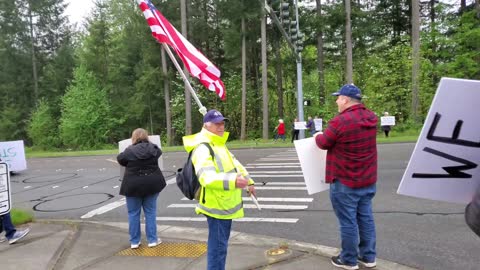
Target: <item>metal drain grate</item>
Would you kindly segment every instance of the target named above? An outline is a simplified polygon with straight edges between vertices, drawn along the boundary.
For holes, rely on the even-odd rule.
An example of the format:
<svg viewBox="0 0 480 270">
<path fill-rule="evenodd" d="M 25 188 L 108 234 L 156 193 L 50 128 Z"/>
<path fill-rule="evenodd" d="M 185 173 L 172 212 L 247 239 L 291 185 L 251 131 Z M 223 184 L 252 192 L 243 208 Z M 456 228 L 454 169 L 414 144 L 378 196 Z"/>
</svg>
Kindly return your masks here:
<svg viewBox="0 0 480 270">
<path fill-rule="evenodd" d="M 136 256 L 159 257 L 165 257 L 188 258 L 197 258 L 203 255 L 207 250 L 207 245 L 204 243 L 187 243 L 171 242 L 169 243 L 162 243 L 155 247 L 150 248 L 145 245 L 140 246 L 138 249 L 133 249 L 129 248 L 121 251 L 117 253 L 117 255 L 124 256 Z"/>
</svg>

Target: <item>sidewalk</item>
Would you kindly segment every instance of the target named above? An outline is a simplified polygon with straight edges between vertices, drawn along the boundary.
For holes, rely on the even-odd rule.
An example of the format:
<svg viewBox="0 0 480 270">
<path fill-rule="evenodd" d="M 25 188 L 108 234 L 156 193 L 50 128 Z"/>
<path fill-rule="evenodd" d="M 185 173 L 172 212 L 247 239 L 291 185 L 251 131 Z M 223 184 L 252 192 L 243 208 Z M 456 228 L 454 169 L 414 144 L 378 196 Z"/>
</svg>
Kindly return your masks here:
<svg viewBox="0 0 480 270">
<path fill-rule="evenodd" d="M 148 248 L 144 241 L 138 250 L 130 250 L 128 238 L 128 223 L 104 223 L 73 221 L 51 221 L 45 220 L 30 224 L 32 230 L 27 236 L 11 246 L 6 242 L 0 244 L 0 261 L 2 270 L 19 269 L 25 270 L 60 269 L 102 269 L 117 270 L 146 269 L 187 270 L 206 269 L 206 238 L 208 233 L 207 229 L 167 226 L 158 226 L 158 233 L 164 242 L 153 248 Z M 226 269 L 257 269 L 280 270 L 296 269 L 307 270 L 333 270 L 338 269 L 330 264 L 330 257 L 338 254 L 338 249 L 324 246 L 265 236 L 248 234 L 232 231 L 229 246 Z M 377 259 L 377 269 L 385 269 L 412 270 L 412 268 L 388 261 Z"/>
</svg>

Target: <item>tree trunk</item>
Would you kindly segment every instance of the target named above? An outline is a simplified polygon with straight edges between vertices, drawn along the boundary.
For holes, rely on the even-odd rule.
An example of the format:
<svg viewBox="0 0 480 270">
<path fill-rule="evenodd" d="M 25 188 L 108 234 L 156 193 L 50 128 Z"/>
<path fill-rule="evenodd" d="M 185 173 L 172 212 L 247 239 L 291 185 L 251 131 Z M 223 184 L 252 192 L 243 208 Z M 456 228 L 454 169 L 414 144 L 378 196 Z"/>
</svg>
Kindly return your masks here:
<svg viewBox="0 0 480 270">
<path fill-rule="evenodd" d="M 420 51 L 419 28 L 420 23 L 419 10 L 419 0 L 412 0 L 412 109 L 411 107 L 413 119 L 416 123 L 420 123 L 419 114 L 419 83 L 420 61 Z"/>
<path fill-rule="evenodd" d="M 246 18 L 242 17 L 241 22 L 242 45 L 242 78 L 242 105 L 241 132 L 241 136 L 240 136 L 242 141 L 246 140 L 246 90 L 247 92 L 246 85 L 246 36 L 245 23 L 245 19 Z"/>
<path fill-rule="evenodd" d="M 189 135 L 192 134 L 192 128 L 191 109 L 192 111 L 191 104 L 191 94 L 189 90 L 188 91 L 187 83 L 185 83 L 185 87 L 184 91 L 185 95 L 185 135 Z M 181 18 L 181 22 L 182 34 L 187 40 L 187 33 L 186 2 L 188 0 L 180 0 Z M 188 80 L 189 76 L 188 69 L 184 66 L 184 72 Z"/>
<path fill-rule="evenodd" d="M 173 144 L 172 139 L 172 123 L 171 119 L 170 100 L 169 79 L 168 74 L 168 70 L 166 57 L 164 49 L 162 45 L 161 50 L 161 51 L 162 72 L 164 76 L 163 80 L 164 84 L 164 97 L 165 101 L 166 123 L 166 127 L 167 145 L 170 146 Z"/>
<path fill-rule="evenodd" d="M 476 0 L 475 3 L 475 7 L 477 15 L 477 18 L 480 19 L 480 0 Z"/>
<path fill-rule="evenodd" d="M 325 93 L 324 70 L 324 64 L 323 41 L 323 31 L 321 26 L 317 30 L 317 67 L 318 73 L 319 89 L 319 93 L 320 105 L 325 105 Z M 321 20 L 322 16 L 322 11 L 321 0 L 316 0 L 317 18 L 317 20 Z"/>
<path fill-rule="evenodd" d="M 435 4 L 436 0 L 430 0 L 430 14 L 431 34 L 431 49 L 433 53 L 433 54 L 430 60 L 431 60 L 433 67 L 434 67 L 432 71 L 432 82 L 435 86 L 437 84 L 439 80 L 436 67 L 437 65 L 437 56 L 436 51 L 437 53 L 436 34 L 437 36 L 436 29 L 436 19 Z"/>
<path fill-rule="evenodd" d="M 277 107 L 278 113 L 279 118 L 284 118 L 284 113 L 283 106 L 284 108 L 283 91 L 283 85 L 282 62 L 280 50 L 280 40 L 281 36 L 277 34 L 279 32 L 275 32 L 275 37 L 273 41 L 273 48 L 275 55 L 276 61 L 275 65 L 276 75 L 277 93 L 278 99 Z"/>
<path fill-rule="evenodd" d="M 32 66 L 33 79 L 34 87 L 34 97 L 33 103 L 36 108 L 36 105 L 38 101 L 38 77 L 36 64 L 35 43 L 36 43 L 34 35 L 33 22 L 33 17 L 31 7 L 31 3 L 28 4 L 28 10 L 29 22 L 30 30 L 31 46 Z"/>
<path fill-rule="evenodd" d="M 466 7 L 466 0 L 461 0 L 460 3 L 461 1 L 460 10 L 460 14 L 461 14 L 465 11 Z"/>
<path fill-rule="evenodd" d="M 345 0 L 346 20 L 345 42 L 346 44 L 346 81 L 349 85 L 353 83 L 353 64 L 352 49 L 351 28 L 351 9 L 350 0 Z"/>
<path fill-rule="evenodd" d="M 262 87 L 263 91 L 262 98 L 263 104 L 262 109 L 263 107 L 263 139 L 266 140 L 269 138 L 269 132 L 268 127 L 269 129 L 268 104 L 268 94 L 267 71 L 267 55 L 266 32 L 266 16 L 267 15 L 263 14 L 261 20 L 261 48 L 262 70 Z"/>
</svg>

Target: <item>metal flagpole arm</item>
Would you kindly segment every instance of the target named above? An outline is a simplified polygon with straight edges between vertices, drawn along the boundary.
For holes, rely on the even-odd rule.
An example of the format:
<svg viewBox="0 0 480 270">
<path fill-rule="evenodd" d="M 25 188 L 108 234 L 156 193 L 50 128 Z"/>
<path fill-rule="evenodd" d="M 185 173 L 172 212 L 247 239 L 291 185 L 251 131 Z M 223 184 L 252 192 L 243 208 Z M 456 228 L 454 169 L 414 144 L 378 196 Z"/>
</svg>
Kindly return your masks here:
<svg viewBox="0 0 480 270">
<path fill-rule="evenodd" d="M 174 64 L 178 72 L 179 72 L 183 79 L 188 89 L 191 93 L 196 102 L 199 107 L 199 112 L 203 115 L 207 114 L 207 109 L 202 104 L 193 88 L 190 83 L 179 64 L 175 57 L 171 51 L 170 48 L 167 44 L 163 43 L 162 44 L 163 48 L 165 49 L 171 60 Z"/>
</svg>

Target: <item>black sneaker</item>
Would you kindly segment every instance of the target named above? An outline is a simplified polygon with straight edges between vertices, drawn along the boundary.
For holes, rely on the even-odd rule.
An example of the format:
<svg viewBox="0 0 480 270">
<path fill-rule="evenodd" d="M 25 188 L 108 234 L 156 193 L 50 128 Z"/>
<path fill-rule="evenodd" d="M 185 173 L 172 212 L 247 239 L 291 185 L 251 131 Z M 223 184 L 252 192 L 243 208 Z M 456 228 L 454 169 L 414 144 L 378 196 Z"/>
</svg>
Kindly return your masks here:
<svg viewBox="0 0 480 270">
<path fill-rule="evenodd" d="M 331 263 L 335 266 L 343 269 L 350 270 L 355 270 L 359 269 L 359 266 L 357 265 L 347 265 L 341 261 L 341 260 L 339 256 L 333 256 L 335 257 L 331 257 Z"/>
<path fill-rule="evenodd" d="M 363 266 L 367 268 L 372 268 L 376 267 L 376 263 L 375 259 L 373 262 L 368 262 L 362 259 L 363 258 L 359 258 L 357 259 L 359 263 Z"/>
</svg>

